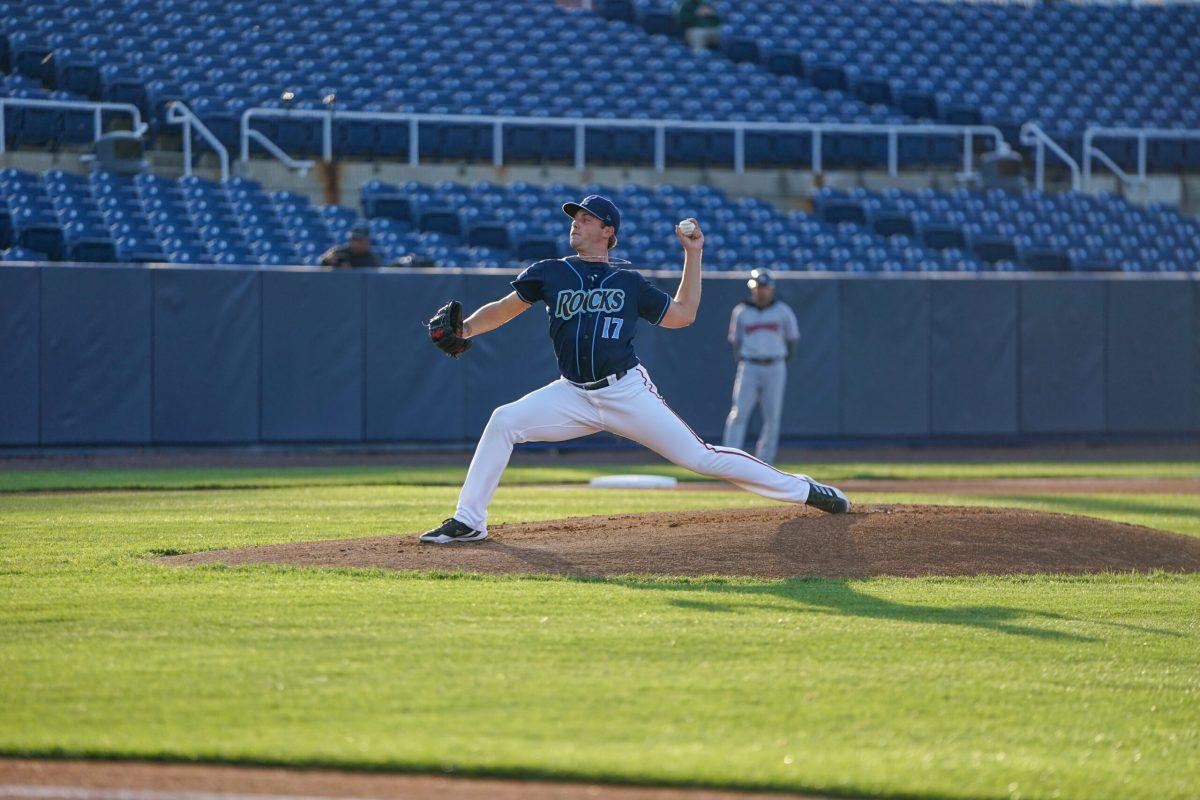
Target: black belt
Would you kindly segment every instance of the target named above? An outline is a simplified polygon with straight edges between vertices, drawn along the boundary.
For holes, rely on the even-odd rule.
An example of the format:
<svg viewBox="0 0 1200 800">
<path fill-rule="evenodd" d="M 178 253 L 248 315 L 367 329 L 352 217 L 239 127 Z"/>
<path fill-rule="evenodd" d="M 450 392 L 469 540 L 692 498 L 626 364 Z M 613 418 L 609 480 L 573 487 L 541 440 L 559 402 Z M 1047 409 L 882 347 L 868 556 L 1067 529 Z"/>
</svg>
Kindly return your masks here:
<svg viewBox="0 0 1200 800">
<path fill-rule="evenodd" d="M 783 360 L 782 358 L 743 358 L 742 360 L 749 363 L 757 365 L 771 365 Z"/>
<path fill-rule="evenodd" d="M 573 384 L 582 389 L 588 391 L 605 388 L 618 381 L 628 373 L 628 370 L 623 370 L 598 381 L 590 383 Z"/>
</svg>

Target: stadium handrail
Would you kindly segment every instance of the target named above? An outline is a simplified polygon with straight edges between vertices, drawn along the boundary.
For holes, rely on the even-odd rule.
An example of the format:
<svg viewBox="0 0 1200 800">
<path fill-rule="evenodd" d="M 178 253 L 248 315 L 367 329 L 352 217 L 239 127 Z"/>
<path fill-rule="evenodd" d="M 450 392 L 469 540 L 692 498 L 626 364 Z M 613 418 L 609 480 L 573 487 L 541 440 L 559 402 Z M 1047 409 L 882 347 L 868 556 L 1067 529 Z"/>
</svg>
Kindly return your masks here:
<svg viewBox="0 0 1200 800">
<path fill-rule="evenodd" d="M 525 125 L 569 128 L 575 130 L 574 167 L 581 171 L 586 168 L 585 131 L 590 128 L 640 128 L 654 130 L 654 169 L 663 173 L 666 165 L 666 131 L 671 130 L 731 131 L 734 135 L 733 169 L 740 174 L 745 171 L 745 133 L 750 132 L 811 133 L 813 138 L 811 163 L 813 172 L 821 172 L 823 166 L 822 139 L 825 134 L 861 134 L 886 137 L 889 175 L 897 175 L 899 167 L 899 140 L 901 136 L 940 135 L 963 137 L 963 175 L 973 175 L 973 143 L 976 136 L 991 138 L 997 151 L 1007 152 L 1010 148 L 999 128 L 990 125 L 830 123 L 737 122 L 550 117 L 460 115 L 253 107 L 242 112 L 240 128 L 240 161 L 248 162 L 251 141 L 257 142 L 286 164 L 312 166 L 312 162 L 298 162 L 290 158 L 261 132 L 252 127 L 253 120 L 264 118 L 316 119 L 322 122 L 322 156 L 327 162 L 333 159 L 333 124 L 337 119 L 373 122 L 407 122 L 409 126 L 409 164 L 415 166 L 420 163 L 418 130 L 421 122 L 490 125 L 493 132 L 493 166 L 504 167 L 503 126 Z"/>
<path fill-rule="evenodd" d="M 1033 122 L 1027 122 L 1021 126 L 1019 134 L 1020 143 L 1026 146 L 1031 146 L 1035 148 L 1035 186 L 1038 191 L 1044 191 L 1045 157 L 1045 150 L 1048 149 L 1068 166 L 1071 173 L 1072 190 L 1079 191 L 1081 184 L 1081 176 L 1079 164 L 1069 153 L 1056 142 L 1037 124 Z"/>
<path fill-rule="evenodd" d="M 184 128 L 182 136 L 184 175 L 189 177 L 192 173 L 192 134 L 193 128 L 216 153 L 219 160 L 221 180 L 227 180 L 230 176 L 230 167 L 228 150 L 203 122 L 183 101 L 174 100 L 167 103 L 165 121 L 169 124 L 180 125 Z"/>
<path fill-rule="evenodd" d="M 1147 178 L 1147 147 L 1149 139 L 1183 140 L 1200 140 L 1200 129 L 1176 129 L 1088 126 L 1084 131 L 1082 153 L 1084 184 L 1090 191 L 1092 178 L 1092 159 L 1099 161 L 1117 176 L 1124 184 L 1145 183 Z M 1118 166 L 1112 158 L 1095 144 L 1095 138 L 1114 139 L 1134 139 L 1137 144 L 1137 175 L 1135 179 Z"/>
<path fill-rule="evenodd" d="M 10 107 L 17 108 L 40 108 L 65 111 L 76 110 L 89 111 L 93 113 L 93 142 L 99 140 L 103 134 L 103 115 L 105 111 L 122 112 L 130 114 L 132 122 L 132 134 L 140 139 L 148 131 L 148 125 L 142 121 L 141 111 L 136 105 L 125 103 L 39 99 L 31 98 L 0 97 L 0 155 L 6 151 L 5 110 Z"/>
<path fill-rule="evenodd" d="M 253 140 L 261 145 L 272 156 L 281 162 L 290 169 L 296 170 L 303 177 L 316 163 L 311 160 L 295 159 L 289 155 L 260 131 L 254 130 L 243 131 L 241 143 L 241 149 L 245 155 L 240 159 L 243 163 L 248 162 L 249 141 Z"/>
</svg>

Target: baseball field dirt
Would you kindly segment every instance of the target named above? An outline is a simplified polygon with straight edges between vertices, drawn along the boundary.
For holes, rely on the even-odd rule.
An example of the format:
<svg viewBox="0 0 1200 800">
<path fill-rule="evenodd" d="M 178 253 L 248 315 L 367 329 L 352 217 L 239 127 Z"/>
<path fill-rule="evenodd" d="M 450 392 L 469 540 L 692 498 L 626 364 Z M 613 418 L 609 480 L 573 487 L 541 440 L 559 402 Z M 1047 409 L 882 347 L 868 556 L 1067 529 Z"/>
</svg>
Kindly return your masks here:
<svg viewBox="0 0 1200 800">
<path fill-rule="evenodd" d="M 1200 539 L 1088 517 L 1006 508 L 905 505 L 862 505 L 849 514 L 832 516 L 796 506 L 586 517 L 494 526 L 487 541 L 472 545 L 421 546 L 411 532 L 398 535 L 217 550 L 163 557 L 160 562 L 173 565 L 216 563 L 232 565 L 255 564 L 473 572 L 491 574 L 549 574 L 585 577 L 642 574 L 681 576 L 744 576 L 774 579 L 816 576 L 835 578 L 999 575 L 1014 574 L 1083 574 L 1107 572 L 1200 571 Z"/>
</svg>

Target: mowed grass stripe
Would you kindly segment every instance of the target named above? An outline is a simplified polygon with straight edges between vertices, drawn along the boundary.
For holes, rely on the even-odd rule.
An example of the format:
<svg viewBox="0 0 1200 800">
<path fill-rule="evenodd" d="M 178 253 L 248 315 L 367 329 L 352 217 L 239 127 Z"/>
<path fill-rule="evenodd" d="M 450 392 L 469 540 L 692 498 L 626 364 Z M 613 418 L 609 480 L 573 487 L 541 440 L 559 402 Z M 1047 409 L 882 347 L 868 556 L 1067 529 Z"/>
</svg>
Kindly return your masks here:
<svg viewBox="0 0 1200 800">
<path fill-rule="evenodd" d="M 0 492 L 138 489 L 264 488 L 298 486 L 389 485 L 460 486 L 467 468 L 454 466 L 343 466 L 331 467 L 122 469 L 0 471 Z M 1032 462 L 1007 464 L 985 463 L 884 464 L 851 462 L 820 464 L 787 463 L 781 469 L 811 473 L 826 481 L 883 479 L 912 480 L 1082 478 L 1200 478 L 1200 461 L 1165 462 Z M 686 481 L 705 480 L 700 476 L 666 463 L 646 464 L 607 464 L 556 466 L 511 465 L 502 479 L 503 485 L 585 483 L 591 478 L 601 475 L 635 473 L 673 476 Z"/>
<path fill-rule="evenodd" d="M 1200 626 L 1200 576 L 1119 576 L 837 581 L 682 580 L 639 578 L 598 581 L 410 575 L 374 571 L 243 568 L 168 569 L 142 560 L 153 551 L 202 549 L 419 530 L 453 508 L 455 487 L 335 486 L 270 490 L 0 497 L 0 753 L 208 759 L 801 790 L 862 795 L 941 797 L 1188 797 L 1200 783 Z M 498 492 L 494 520 L 517 521 L 585 514 L 762 504 L 745 493 L 617 493 L 513 486 Z M 1018 505 L 1101 516 L 1200 536 L 1200 499 L 1191 496 L 943 498 L 868 495 L 862 502 L 912 501 Z"/>
</svg>

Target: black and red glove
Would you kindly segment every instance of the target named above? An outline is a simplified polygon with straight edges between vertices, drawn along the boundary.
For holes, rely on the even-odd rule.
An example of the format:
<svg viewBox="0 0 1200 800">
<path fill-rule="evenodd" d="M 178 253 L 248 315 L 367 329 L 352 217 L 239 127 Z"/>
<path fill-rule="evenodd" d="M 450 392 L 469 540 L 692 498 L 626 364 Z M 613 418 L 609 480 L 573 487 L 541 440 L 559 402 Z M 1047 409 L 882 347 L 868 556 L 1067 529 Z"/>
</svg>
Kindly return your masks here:
<svg viewBox="0 0 1200 800">
<path fill-rule="evenodd" d="M 462 304 L 456 300 L 452 300 L 437 311 L 427 324 L 430 337 L 433 344 L 450 357 L 456 358 L 472 346 L 472 342 L 462 336 L 463 330 L 463 317 Z"/>
</svg>

